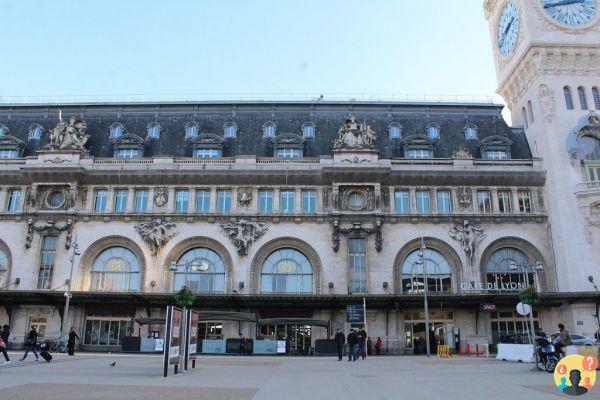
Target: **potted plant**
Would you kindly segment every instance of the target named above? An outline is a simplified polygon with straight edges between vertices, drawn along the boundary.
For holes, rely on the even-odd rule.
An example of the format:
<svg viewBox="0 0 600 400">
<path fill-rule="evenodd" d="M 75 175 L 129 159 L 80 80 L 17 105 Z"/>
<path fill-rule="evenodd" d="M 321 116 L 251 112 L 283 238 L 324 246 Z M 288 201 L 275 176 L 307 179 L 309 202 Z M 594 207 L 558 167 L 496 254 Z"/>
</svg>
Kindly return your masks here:
<svg viewBox="0 0 600 400">
<path fill-rule="evenodd" d="M 175 296 L 176 303 L 180 306 L 191 306 L 194 302 L 196 297 L 192 290 L 188 287 L 187 286 L 183 286 L 177 293 Z"/>
<path fill-rule="evenodd" d="M 539 301 L 539 295 L 536 290 L 533 286 L 529 286 L 525 288 L 517 295 L 519 299 L 522 303 L 526 304 L 531 305 L 537 304 Z"/>
</svg>

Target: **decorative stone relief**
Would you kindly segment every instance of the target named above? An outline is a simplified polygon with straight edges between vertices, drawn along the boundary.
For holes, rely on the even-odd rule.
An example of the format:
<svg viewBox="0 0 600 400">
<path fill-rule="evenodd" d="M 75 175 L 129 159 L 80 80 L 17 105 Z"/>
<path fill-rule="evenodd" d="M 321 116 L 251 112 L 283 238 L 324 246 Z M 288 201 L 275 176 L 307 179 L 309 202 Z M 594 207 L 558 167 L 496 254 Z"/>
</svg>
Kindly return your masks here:
<svg viewBox="0 0 600 400">
<path fill-rule="evenodd" d="M 486 228 L 470 224 L 468 220 L 464 220 L 462 225 L 457 223 L 448 233 L 450 237 L 460 242 L 465 253 L 471 265 L 472 264 L 477 244 L 485 237 Z"/>
<path fill-rule="evenodd" d="M 472 202 L 472 191 L 465 187 L 463 187 L 459 189 L 458 188 L 457 193 L 458 201 L 460 206 L 463 210 L 467 209 L 470 206 Z"/>
<path fill-rule="evenodd" d="M 538 94 L 540 106 L 545 120 L 550 124 L 555 116 L 556 112 L 556 107 L 555 96 L 553 90 L 545 84 L 541 84 L 539 87 L 539 92 Z"/>
<path fill-rule="evenodd" d="M 586 238 L 588 243 L 591 244 L 593 243 L 593 236 L 592 228 L 600 228 L 600 200 L 591 204 L 586 210 L 584 208 L 584 217 L 586 222 L 585 229 Z"/>
<path fill-rule="evenodd" d="M 43 185 L 33 184 L 31 187 L 27 188 L 25 195 L 25 204 L 30 209 L 68 210 L 74 207 L 79 196 L 80 192 L 76 184 L 72 184 L 67 186 L 63 185 Z"/>
<path fill-rule="evenodd" d="M 71 246 L 72 240 L 72 233 L 74 222 L 74 220 L 70 218 L 63 221 L 38 221 L 33 218 L 29 218 L 27 221 L 28 226 L 28 230 L 25 242 L 25 247 L 29 249 L 35 233 L 50 234 L 58 234 L 64 231 L 67 231 L 67 237 L 65 242 L 65 246 L 68 250 Z"/>
<path fill-rule="evenodd" d="M 252 201 L 252 188 L 238 188 L 238 203 L 239 207 L 245 209 L 249 207 Z"/>
<path fill-rule="evenodd" d="M 463 147 L 460 148 L 452 154 L 452 158 L 455 159 L 472 159 L 473 157 L 469 151 Z"/>
<path fill-rule="evenodd" d="M 161 248 L 163 247 L 178 233 L 176 229 L 176 224 L 159 218 L 151 221 L 138 223 L 135 228 L 142 238 L 149 246 L 153 256 L 157 255 Z"/>
<path fill-rule="evenodd" d="M 169 195 L 168 192 L 168 188 L 164 187 L 156 187 L 154 191 L 154 203 L 158 208 L 162 208 L 167 204 Z"/>
<path fill-rule="evenodd" d="M 338 132 L 338 139 L 334 140 L 334 150 L 373 150 L 376 138 L 376 132 L 367 124 L 358 122 L 354 114 L 342 124 Z"/>
<path fill-rule="evenodd" d="M 336 187 L 334 187 L 334 209 L 348 211 L 372 211 L 380 207 L 381 199 L 381 191 L 376 192 L 373 187 L 343 187 L 338 190 L 342 195 L 337 195 Z"/>
<path fill-rule="evenodd" d="M 70 150 L 79 151 L 84 153 L 86 152 L 85 145 L 89 137 L 85 132 L 87 127 L 85 121 L 80 119 L 75 119 L 75 117 L 71 117 L 68 123 L 63 122 L 62 117 L 62 112 L 59 110 L 58 118 L 59 120 L 57 125 L 50 131 L 49 138 L 50 142 L 47 146 L 47 149 L 52 151 L 65 150 Z"/>
<path fill-rule="evenodd" d="M 381 216 L 375 216 L 372 223 L 364 224 L 358 222 L 354 222 L 350 224 L 342 224 L 340 218 L 336 216 L 331 219 L 330 221 L 332 228 L 332 233 L 331 237 L 332 243 L 332 248 L 334 252 L 338 252 L 340 243 L 340 234 L 349 235 L 360 235 L 365 236 L 375 234 L 375 248 L 377 252 L 381 252 L 383 245 L 383 239 L 382 230 L 383 220 Z"/>
<path fill-rule="evenodd" d="M 249 249 L 252 243 L 260 238 L 269 228 L 263 223 L 247 221 L 242 219 L 235 222 L 225 222 L 220 225 L 226 236 L 228 236 L 236 248 L 240 256 L 248 255 Z"/>
</svg>

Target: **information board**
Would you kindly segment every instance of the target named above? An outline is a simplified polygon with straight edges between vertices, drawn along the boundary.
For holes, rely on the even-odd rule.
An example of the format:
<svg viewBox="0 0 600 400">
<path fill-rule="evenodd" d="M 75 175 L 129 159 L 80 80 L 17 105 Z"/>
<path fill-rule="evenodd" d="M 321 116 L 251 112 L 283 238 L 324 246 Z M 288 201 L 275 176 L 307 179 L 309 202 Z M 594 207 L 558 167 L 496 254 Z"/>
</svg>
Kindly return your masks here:
<svg viewBox="0 0 600 400">
<path fill-rule="evenodd" d="M 358 324 L 356 323 L 364 324 L 365 320 L 364 307 L 363 303 L 358 305 L 346 305 L 346 312 L 347 322 L 353 324 Z"/>
</svg>

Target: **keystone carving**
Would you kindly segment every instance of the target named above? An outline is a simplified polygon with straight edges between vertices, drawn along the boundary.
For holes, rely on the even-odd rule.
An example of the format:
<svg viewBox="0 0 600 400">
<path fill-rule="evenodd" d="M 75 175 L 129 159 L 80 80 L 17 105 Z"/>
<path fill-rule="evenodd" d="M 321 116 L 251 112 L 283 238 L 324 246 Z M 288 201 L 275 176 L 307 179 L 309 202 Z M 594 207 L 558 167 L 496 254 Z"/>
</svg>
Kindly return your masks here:
<svg viewBox="0 0 600 400">
<path fill-rule="evenodd" d="M 142 238 L 149 246 L 153 256 L 157 255 L 161 248 L 165 246 L 170 240 L 173 237 L 177 234 L 176 225 L 175 223 L 169 222 L 163 219 L 156 219 L 154 220 L 140 223 L 135 226 L 135 228 Z"/>
<path fill-rule="evenodd" d="M 236 248 L 240 256 L 248 255 L 249 249 L 252 243 L 260 238 L 269 228 L 263 223 L 247 221 L 243 219 L 235 222 L 225 222 L 220 225 L 225 235 L 228 236 L 231 241 Z"/>
</svg>

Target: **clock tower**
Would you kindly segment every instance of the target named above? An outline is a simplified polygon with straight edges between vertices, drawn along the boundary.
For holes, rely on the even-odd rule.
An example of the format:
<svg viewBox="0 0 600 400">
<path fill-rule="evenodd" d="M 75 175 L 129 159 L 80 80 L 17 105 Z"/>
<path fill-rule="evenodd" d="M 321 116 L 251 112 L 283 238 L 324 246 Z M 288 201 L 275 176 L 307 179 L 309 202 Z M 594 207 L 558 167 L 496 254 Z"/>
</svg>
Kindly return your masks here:
<svg viewBox="0 0 600 400">
<path fill-rule="evenodd" d="M 600 286 L 600 8 L 599 0 L 484 0 L 484 12 L 490 29 L 498 83 L 498 92 L 504 99 L 511 113 L 513 126 L 523 126 L 534 156 L 542 159 L 548 174 L 543 196 L 549 217 L 548 227 L 555 266 L 543 266 L 556 269 L 558 279 L 557 286 L 561 292 L 586 292 L 594 289 L 590 279 Z M 576 303 L 561 308 L 561 318 L 572 329 L 583 323 L 588 328 L 596 323 L 592 304 Z"/>
</svg>

